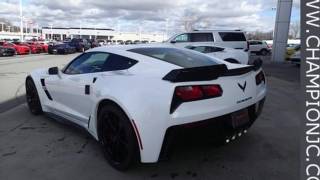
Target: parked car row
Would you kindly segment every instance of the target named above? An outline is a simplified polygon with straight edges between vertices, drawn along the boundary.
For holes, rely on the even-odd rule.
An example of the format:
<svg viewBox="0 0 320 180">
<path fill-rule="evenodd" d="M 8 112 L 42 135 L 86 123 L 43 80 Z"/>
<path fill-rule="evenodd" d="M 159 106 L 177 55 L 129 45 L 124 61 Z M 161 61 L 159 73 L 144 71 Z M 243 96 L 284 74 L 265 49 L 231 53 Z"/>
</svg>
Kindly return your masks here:
<svg viewBox="0 0 320 180">
<path fill-rule="evenodd" d="M 97 47 L 101 45 L 96 41 L 95 40 L 79 39 L 73 38 L 75 39 L 66 39 L 65 41 L 61 42 L 54 42 L 49 44 L 48 51 L 49 54 L 68 54 L 78 52 L 83 52 L 91 48 Z"/>
<path fill-rule="evenodd" d="M 19 55 L 32 54 L 43 53 L 48 51 L 48 46 L 46 43 L 42 42 L 33 41 L 27 42 L 23 42 L 15 41 L 11 42 L 7 41 L 0 41 L 0 46 L 2 50 L 0 54 L 0 56 L 8 56 Z M 11 52 L 9 53 L 5 53 L 7 52 Z M 12 52 L 13 50 L 13 53 L 10 53 Z"/>
</svg>

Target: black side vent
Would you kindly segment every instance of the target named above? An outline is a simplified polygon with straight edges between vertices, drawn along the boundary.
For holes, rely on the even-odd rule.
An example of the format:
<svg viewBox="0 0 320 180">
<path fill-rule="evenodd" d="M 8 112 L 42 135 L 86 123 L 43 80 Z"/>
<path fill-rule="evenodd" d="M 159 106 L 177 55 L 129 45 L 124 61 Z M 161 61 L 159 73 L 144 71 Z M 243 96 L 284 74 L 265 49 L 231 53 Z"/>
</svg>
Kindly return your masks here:
<svg viewBox="0 0 320 180">
<path fill-rule="evenodd" d="M 40 79 L 42 87 L 48 99 L 52 101 L 53 100 L 50 94 L 45 85 L 45 79 Z"/>
</svg>

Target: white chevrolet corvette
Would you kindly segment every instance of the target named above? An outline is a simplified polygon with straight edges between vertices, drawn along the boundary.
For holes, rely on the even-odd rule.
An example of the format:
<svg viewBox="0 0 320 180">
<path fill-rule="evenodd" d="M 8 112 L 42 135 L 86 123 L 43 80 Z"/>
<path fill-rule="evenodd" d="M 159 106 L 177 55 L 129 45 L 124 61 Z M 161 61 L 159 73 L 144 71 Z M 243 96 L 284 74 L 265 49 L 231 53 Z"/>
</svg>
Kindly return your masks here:
<svg viewBox="0 0 320 180">
<path fill-rule="evenodd" d="M 171 46 L 153 44 L 155 45 L 118 46 L 100 47 L 89 50 L 78 56 L 61 70 L 56 67 L 34 70 L 26 79 L 26 93 L 28 106 L 34 115 L 44 113 L 70 121 L 86 129 L 101 144 L 107 160 L 112 166 L 119 170 L 124 170 L 137 162 L 150 163 L 157 162 L 167 148 L 167 140 L 171 131 L 177 128 L 199 128 L 204 130 L 209 127 L 218 128 L 221 136 L 228 140 L 234 139 L 235 135 L 240 135 L 249 128 L 261 112 L 266 94 L 266 80 L 259 61 L 252 66 L 228 63 L 192 50 L 176 48 Z"/>
</svg>

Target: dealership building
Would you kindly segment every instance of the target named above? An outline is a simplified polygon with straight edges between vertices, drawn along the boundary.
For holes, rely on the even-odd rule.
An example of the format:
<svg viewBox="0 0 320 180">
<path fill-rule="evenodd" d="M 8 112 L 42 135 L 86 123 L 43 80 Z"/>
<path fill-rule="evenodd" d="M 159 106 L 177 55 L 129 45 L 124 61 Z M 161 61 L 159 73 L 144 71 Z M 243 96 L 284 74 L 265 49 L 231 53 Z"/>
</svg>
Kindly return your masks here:
<svg viewBox="0 0 320 180">
<path fill-rule="evenodd" d="M 50 27 L 42 27 L 42 38 L 44 39 L 48 39 L 63 40 L 67 38 L 76 38 L 95 39 L 114 40 L 118 41 L 116 40 L 128 41 L 126 40 L 137 41 L 162 42 L 166 38 L 164 33 L 150 33 L 128 32 L 119 32 L 112 30 L 114 29 L 98 28 L 72 28 Z"/>
</svg>

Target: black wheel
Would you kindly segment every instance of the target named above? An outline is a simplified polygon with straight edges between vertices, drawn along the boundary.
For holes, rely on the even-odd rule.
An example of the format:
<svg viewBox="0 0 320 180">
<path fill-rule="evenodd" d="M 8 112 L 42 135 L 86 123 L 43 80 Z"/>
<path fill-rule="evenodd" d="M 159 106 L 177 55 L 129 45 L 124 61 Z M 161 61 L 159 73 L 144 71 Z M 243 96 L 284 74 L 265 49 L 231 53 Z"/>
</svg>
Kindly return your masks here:
<svg viewBox="0 0 320 180">
<path fill-rule="evenodd" d="M 233 59 L 227 58 L 229 59 L 226 59 L 224 60 L 230 63 L 239 64 L 242 64 L 240 62 L 234 59 Z"/>
<path fill-rule="evenodd" d="M 262 56 L 266 56 L 268 53 L 269 52 L 265 49 L 262 49 L 260 52 L 260 53 Z"/>
<path fill-rule="evenodd" d="M 114 105 L 106 105 L 101 108 L 98 115 L 99 127 L 99 137 L 105 156 L 107 160 L 115 169 L 123 171 L 127 169 L 131 166 L 137 163 L 139 158 L 139 149 L 135 133 L 128 118 L 125 114 L 121 109 Z"/>
<path fill-rule="evenodd" d="M 38 93 L 35 85 L 32 79 L 33 78 L 28 77 L 26 80 L 26 85 L 25 83 L 26 89 L 26 98 L 29 109 L 30 110 L 32 114 L 37 115 L 41 114 L 43 112 L 42 109 Z"/>
</svg>

